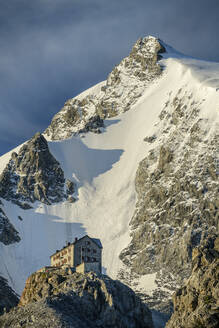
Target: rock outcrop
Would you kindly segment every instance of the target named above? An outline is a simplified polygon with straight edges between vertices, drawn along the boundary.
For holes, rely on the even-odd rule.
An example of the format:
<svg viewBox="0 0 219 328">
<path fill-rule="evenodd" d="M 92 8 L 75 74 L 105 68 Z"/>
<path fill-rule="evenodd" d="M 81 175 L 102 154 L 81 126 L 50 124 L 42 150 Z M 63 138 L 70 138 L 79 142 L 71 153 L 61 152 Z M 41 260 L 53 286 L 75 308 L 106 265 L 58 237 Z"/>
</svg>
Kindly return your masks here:
<svg viewBox="0 0 219 328">
<path fill-rule="evenodd" d="M 61 201 L 64 197 L 64 174 L 60 166 L 60 165 L 50 152 L 48 146 L 46 139 L 38 132 L 35 136 L 22 146 L 18 153 L 13 152 L 9 162 L 0 176 L 0 196 L 6 200 L 10 200 L 22 207 L 27 209 L 31 207 L 29 203 L 32 203 L 37 200 L 48 204 Z"/>
<path fill-rule="evenodd" d="M 0 276 L 0 315 L 14 307 L 17 306 L 17 305 L 19 301 L 18 295 L 13 291 L 11 287 L 8 286 L 7 280 Z"/>
<path fill-rule="evenodd" d="M 130 55 L 122 60 L 120 64 L 115 67 L 108 77 L 104 89 L 104 95 L 101 100 L 97 105 L 97 112 L 103 118 L 115 116 L 130 109 L 142 94 L 142 93 L 153 80 L 159 77 L 162 71 L 161 67 L 158 62 L 162 57 L 161 54 L 165 52 L 165 49 L 159 39 L 149 36 L 138 40 L 132 49 Z"/>
<path fill-rule="evenodd" d="M 0 199 L 0 243 L 1 241 L 4 245 L 8 245 L 11 244 L 15 242 L 19 242 L 20 240 L 19 234 L 12 224 L 10 222 L 3 209 L 2 210 L 3 205 Z"/>
<path fill-rule="evenodd" d="M 219 326 L 219 237 L 209 237 L 204 246 L 199 246 L 193 250 L 192 261 L 192 273 L 186 284 L 175 293 L 173 297 L 174 308 L 174 312 L 169 322 L 167 323 L 166 328 L 215 328 Z"/>
<path fill-rule="evenodd" d="M 113 70 L 109 75 L 105 84 L 96 90 L 89 93 L 83 94 L 67 101 L 61 111 L 54 116 L 50 125 L 44 133 L 52 140 L 62 140 L 68 138 L 77 133 L 92 131 L 96 133 L 101 133 L 101 127 L 104 127 L 103 119 L 115 116 L 130 109 L 136 102 L 145 90 L 145 88 L 161 75 L 162 71 L 161 67 L 158 62 L 165 49 L 160 40 L 149 36 L 138 40 L 134 46 L 129 56 L 123 59 Z"/>
<path fill-rule="evenodd" d="M 2 243 L 7 246 L 9 245 L 20 241 L 19 233 L 17 231 L 11 223 L 5 213 L 3 209 L 3 205 L 0 199 L 0 243 Z M 13 307 L 17 305 L 19 300 L 17 295 L 8 284 L 7 280 L 1 276 L 0 277 L 0 316 L 4 311 L 8 311 Z"/>
<path fill-rule="evenodd" d="M 48 272 L 40 272 L 32 274 L 28 279 L 19 303 L 18 307 L 0 317 L 0 326 L 3 328 L 9 327 L 13 328 L 18 327 L 64 327 L 82 327 L 86 328 L 107 327 L 112 327 L 153 328 L 151 314 L 146 305 L 144 305 L 132 290 L 118 281 L 114 281 L 106 276 L 98 277 L 92 272 L 85 275 L 70 272 L 60 269 L 55 269 Z"/>
<path fill-rule="evenodd" d="M 166 292 L 155 298 L 161 305 L 165 300 L 170 300 L 173 290 L 181 285 L 184 279 L 189 277 L 191 273 L 192 251 L 217 229 L 219 214 L 219 201 L 218 190 L 219 176 L 217 170 L 217 163 L 219 144 L 218 123 L 211 123 L 200 115 L 200 109 L 204 100 L 198 100 L 186 89 L 180 90 L 175 94 L 171 93 L 160 115 L 160 122 L 154 128 L 153 135 L 144 138 L 150 145 L 148 156 L 140 162 L 137 172 L 135 182 L 138 199 L 134 215 L 130 223 L 132 239 L 129 246 L 121 253 L 120 257 L 127 268 L 138 275 L 156 273 L 156 282 L 164 286 Z"/>
</svg>

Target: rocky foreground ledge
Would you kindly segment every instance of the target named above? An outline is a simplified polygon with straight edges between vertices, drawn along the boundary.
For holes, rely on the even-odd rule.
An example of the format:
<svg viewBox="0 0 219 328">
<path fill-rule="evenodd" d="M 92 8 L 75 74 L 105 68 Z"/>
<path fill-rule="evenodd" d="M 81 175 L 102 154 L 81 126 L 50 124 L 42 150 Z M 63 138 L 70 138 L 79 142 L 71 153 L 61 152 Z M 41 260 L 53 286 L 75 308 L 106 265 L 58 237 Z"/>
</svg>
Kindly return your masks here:
<svg viewBox="0 0 219 328">
<path fill-rule="evenodd" d="M 192 267 L 193 265 L 192 273 L 186 284 L 175 293 L 173 297 L 174 308 L 174 312 L 169 322 L 167 323 L 166 328 L 215 328 L 219 327 L 219 237 L 213 236 L 207 239 L 205 244 L 194 249 L 192 259 Z"/>
<path fill-rule="evenodd" d="M 141 301 L 130 288 L 118 281 L 113 280 L 106 276 L 99 277 L 92 272 L 87 274 L 72 273 L 65 270 L 56 269 L 50 272 L 37 272 L 33 274 L 28 278 L 18 306 L 0 317 L 0 327 L 3 328 L 9 327 L 13 328 L 17 327 L 56 328 L 92 328 L 96 327 L 119 328 L 153 328 L 151 313 L 149 309 Z"/>
</svg>

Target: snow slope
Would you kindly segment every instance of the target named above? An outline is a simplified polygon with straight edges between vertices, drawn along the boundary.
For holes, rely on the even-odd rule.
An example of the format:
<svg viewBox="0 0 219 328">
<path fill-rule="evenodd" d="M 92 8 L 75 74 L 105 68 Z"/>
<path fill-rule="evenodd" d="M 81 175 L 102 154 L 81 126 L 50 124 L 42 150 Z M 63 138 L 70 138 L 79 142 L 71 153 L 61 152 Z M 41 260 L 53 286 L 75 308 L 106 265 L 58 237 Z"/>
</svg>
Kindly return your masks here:
<svg viewBox="0 0 219 328">
<path fill-rule="evenodd" d="M 13 152 L 18 152 L 19 150 L 25 143 L 23 143 L 12 150 L 8 152 L 0 157 L 0 175 L 9 161 Z"/>
<path fill-rule="evenodd" d="M 219 90 L 219 64 L 203 62 L 183 57 L 172 58 L 170 55 L 160 63 L 165 67 L 162 77 L 152 83 L 129 111 L 105 121 L 105 128 L 102 134 L 89 133 L 83 136 L 78 136 L 62 141 L 49 142 L 50 151 L 60 163 L 65 173 L 65 177 L 73 179 L 78 185 L 77 201 L 75 203 L 63 202 L 49 206 L 41 203 L 35 203 L 35 207 L 30 210 L 24 210 L 4 200 L 5 211 L 13 224 L 20 234 L 21 242 L 6 247 L 0 243 L 0 274 L 7 278 L 12 287 L 20 294 L 27 276 L 41 267 L 50 263 L 49 257 L 56 249 L 60 249 L 67 241 L 73 241 L 74 237 L 80 237 L 86 233 L 95 238 L 100 238 L 103 245 L 103 266 L 106 273 L 115 278 L 122 266 L 119 256 L 120 252 L 130 243 L 130 234 L 129 223 L 135 209 L 136 197 L 134 181 L 137 168 L 139 163 L 147 154 L 152 145 L 144 142 L 144 137 L 153 135 L 155 131 L 159 138 L 158 116 L 168 99 L 170 92 L 175 93 L 181 88 L 188 89 L 202 102 L 200 116 L 207 117 L 212 130 L 218 129 Z M 142 278 L 139 283 L 141 290 L 155 288 L 154 277 L 150 276 L 151 283 L 148 287 L 147 277 Z M 4 164 L 8 158 L 7 154 L 0 158 L 0 163 Z M 90 95 L 93 90 L 97 91 L 99 87 L 89 90 Z M 23 220 L 18 219 L 19 215 Z"/>
</svg>

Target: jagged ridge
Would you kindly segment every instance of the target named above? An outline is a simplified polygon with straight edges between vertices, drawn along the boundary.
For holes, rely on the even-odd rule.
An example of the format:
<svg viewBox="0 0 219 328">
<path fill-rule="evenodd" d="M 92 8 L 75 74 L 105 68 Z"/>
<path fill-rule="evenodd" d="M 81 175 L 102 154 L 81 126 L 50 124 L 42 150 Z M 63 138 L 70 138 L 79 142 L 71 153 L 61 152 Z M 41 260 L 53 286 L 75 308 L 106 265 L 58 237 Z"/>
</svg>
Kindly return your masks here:
<svg viewBox="0 0 219 328">
<path fill-rule="evenodd" d="M 90 131 L 100 133 L 103 126 L 103 119 L 115 116 L 130 109 L 142 94 L 146 87 L 155 79 L 159 77 L 162 71 L 161 66 L 157 63 L 165 49 L 159 40 L 153 37 L 146 37 L 138 40 L 134 46 L 129 56 L 123 59 L 119 65 L 117 65 L 109 75 L 106 82 L 99 88 L 92 93 L 84 96 L 80 95 L 75 98 L 68 100 L 61 111 L 55 115 L 49 127 L 45 130 L 45 134 L 52 140 L 62 140 L 68 138 L 77 133 Z"/>
<path fill-rule="evenodd" d="M 10 313 L 0 317 L 0 323 L 2 328 L 9 326 L 12 328 L 20 324 L 27 327 L 76 327 L 93 328 L 100 327 L 143 328 L 153 328 L 151 314 L 147 307 L 139 299 L 132 290 L 118 281 L 114 281 L 106 276 L 99 277 L 92 273 L 84 275 L 65 270 L 56 269 L 50 272 L 43 272 L 32 274 L 28 279 L 24 290 L 20 300 L 19 307 L 14 309 Z"/>
<path fill-rule="evenodd" d="M 13 152 L 10 160 L 6 167 L 0 176 L 0 196 L 5 199 L 13 201 L 23 208 L 31 208 L 26 202 L 33 202 L 37 200 L 49 204 L 52 202 L 57 202 L 63 200 L 64 196 L 64 174 L 60 166 L 60 165 L 50 152 L 48 146 L 46 139 L 38 132 L 35 136 L 22 146 L 18 153 Z"/>
</svg>

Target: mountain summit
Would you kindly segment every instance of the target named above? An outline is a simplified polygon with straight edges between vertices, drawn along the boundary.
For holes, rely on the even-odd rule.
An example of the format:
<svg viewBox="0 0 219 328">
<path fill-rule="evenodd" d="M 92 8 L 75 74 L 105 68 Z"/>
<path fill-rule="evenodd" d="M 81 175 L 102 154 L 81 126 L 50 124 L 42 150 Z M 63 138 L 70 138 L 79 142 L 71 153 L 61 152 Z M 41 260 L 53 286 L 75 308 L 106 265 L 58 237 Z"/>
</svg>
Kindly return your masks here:
<svg viewBox="0 0 219 328">
<path fill-rule="evenodd" d="M 138 40 L 134 46 L 129 56 L 123 59 L 119 65 L 117 65 L 109 75 L 106 82 L 100 84 L 96 87 L 92 89 L 93 93 L 87 92 L 67 101 L 61 111 L 55 115 L 45 133 L 51 140 L 62 140 L 68 138 L 77 133 L 90 131 L 101 132 L 100 128 L 104 125 L 100 119 L 113 117 L 130 109 L 136 102 L 148 85 L 161 74 L 161 67 L 158 62 L 162 58 L 161 54 L 165 52 L 165 48 L 162 45 L 159 40 L 153 37 L 146 37 Z"/>
</svg>

